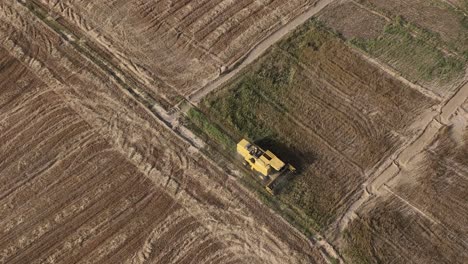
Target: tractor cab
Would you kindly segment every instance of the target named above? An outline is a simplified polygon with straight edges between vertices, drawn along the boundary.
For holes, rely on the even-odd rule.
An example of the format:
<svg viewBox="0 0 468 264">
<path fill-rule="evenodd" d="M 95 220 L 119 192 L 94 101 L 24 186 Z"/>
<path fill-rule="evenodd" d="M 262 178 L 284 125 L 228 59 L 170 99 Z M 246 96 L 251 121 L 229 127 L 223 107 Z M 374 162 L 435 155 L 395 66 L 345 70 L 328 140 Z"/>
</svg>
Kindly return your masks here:
<svg viewBox="0 0 468 264">
<path fill-rule="evenodd" d="M 245 139 L 242 139 L 237 145 L 237 152 L 244 158 L 245 164 L 249 166 L 252 170 L 258 172 L 261 179 L 267 181 L 266 189 L 271 193 L 273 193 L 273 187 L 278 178 L 285 172 L 294 172 L 295 168 L 291 165 L 287 165 L 274 154 L 270 150 L 265 151 L 256 145 L 251 143 Z"/>
</svg>

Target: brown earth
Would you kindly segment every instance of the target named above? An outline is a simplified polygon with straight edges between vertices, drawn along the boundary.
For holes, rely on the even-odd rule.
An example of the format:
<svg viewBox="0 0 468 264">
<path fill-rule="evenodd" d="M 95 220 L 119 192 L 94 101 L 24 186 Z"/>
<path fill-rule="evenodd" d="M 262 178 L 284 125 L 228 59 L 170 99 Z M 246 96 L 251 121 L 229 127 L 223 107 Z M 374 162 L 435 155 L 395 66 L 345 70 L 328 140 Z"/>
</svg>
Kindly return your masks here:
<svg viewBox="0 0 468 264">
<path fill-rule="evenodd" d="M 468 171 L 466 167 L 467 147 L 468 112 L 466 106 L 468 99 L 468 82 L 457 89 L 457 93 L 441 103 L 441 110 L 413 124 L 422 128 L 422 132 L 408 144 L 398 151 L 372 175 L 365 185 L 367 195 L 362 196 L 350 209 L 340 225 L 344 232 L 345 247 L 341 240 L 337 241 L 345 258 L 352 262 L 373 262 L 383 259 L 397 259 L 397 263 L 425 263 L 431 261 L 438 263 L 465 263 L 468 257 L 465 253 L 468 246 L 467 240 L 466 217 L 468 210 L 466 206 L 466 189 Z"/>
<path fill-rule="evenodd" d="M 349 227 L 345 234 L 346 246 L 343 252 L 351 262 L 357 262 L 361 260 L 403 263 L 466 263 L 468 259 L 468 231 L 467 227 L 468 207 L 466 202 L 468 179 L 468 147 L 467 112 L 465 112 L 464 125 L 461 129 L 462 135 L 462 142 L 458 141 L 454 127 L 444 127 L 427 149 L 413 158 L 411 162 L 403 167 L 401 173 L 384 186 L 383 195 L 362 208 L 357 212 L 358 216 Z"/>
<path fill-rule="evenodd" d="M 347 39 L 357 38 L 371 39 L 379 36 L 388 22 L 386 18 L 381 16 L 377 13 L 374 14 L 364 9 L 352 1 L 338 1 L 321 12 L 318 18 L 328 26 L 332 28 L 341 34 Z"/>
<path fill-rule="evenodd" d="M 178 95 L 187 95 L 215 79 L 219 74 L 232 66 L 260 41 L 285 23 L 301 13 L 314 4 L 316 0 L 295 0 L 291 1 L 271 0 L 250 0 L 234 1 L 230 0 L 154 1 L 115 1 L 108 3 L 101 1 L 68 1 L 40 0 L 39 2 L 51 10 L 53 16 L 59 16 L 71 25 L 77 27 L 94 42 L 99 42 L 109 52 L 121 59 L 127 68 L 132 71 L 141 79 L 149 83 L 152 91 L 162 91 L 167 100 L 175 104 Z"/>
<path fill-rule="evenodd" d="M 344 235 L 348 246 L 342 251 L 346 259 L 350 263 L 461 263 L 466 263 L 468 258 L 466 245 L 446 230 L 443 226 L 435 224 L 415 211 L 407 203 L 392 195 L 386 198 L 378 198 L 372 206 L 363 208 L 356 220 L 355 219 Z"/>
<path fill-rule="evenodd" d="M 464 16 L 460 11 L 454 10 L 448 5 L 446 1 L 440 0 L 431 1 L 421 0 L 407 0 L 403 1 L 397 0 L 356 0 L 359 2 L 377 11 L 392 17 L 396 16 L 400 16 L 404 19 L 432 32 L 438 35 L 446 43 L 450 43 L 457 49 L 463 53 L 467 48 L 468 42 L 468 36 L 466 33 L 468 30 L 464 24 Z"/>
<path fill-rule="evenodd" d="M 133 98 L 115 79 L 79 53 L 72 45 L 41 22 L 25 7 L 12 0 L 0 4 L 0 141 L 0 198 L 1 202 L 0 239 L 0 262 L 17 263 L 68 263 L 72 262 L 129 263 L 161 262 L 166 263 L 266 263 L 297 263 L 324 262 L 321 253 L 310 242 L 262 205 L 233 180 L 174 134 Z"/>
<path fill-rule="evenodd" d="M 414 205 L 422 209 L 437 220 L 444 226 L 450 227 L 451 232 L 460 236 L 460 240 L 468 241 L 468 205 L 465 199 L 468 195 L 468 144 L 466 143 L 468 136 L 468 130 L 465 122 L 465 126 L 461 128 L 461 142 L 458 142 L 455 128 L 444 128 L 439 135 L 439 136 L 425 152 L 420 155 L 419 159 L 411 170 L 401 176 L 402 178 L 413 179 L 407 181 L 401 180 L 401 184 L 396 186 L 396 190 L 409 201 Z"/>
<path fill-rule="evenodd" d="M 324 30 L 307 28 L 283 41 L 221 90 L 211 95 L 200 107 L 235 140 L 247 136 L 262 142 L 278 153 L 288 153 L 287 161 L 296 162 L 300 174 L 276 197 L 324 232 L 324 237 L 314 233 L 316 241 L 311 242 L 263 205 L 238 183 L 238 179 L 222 170 L 160 120 L 154 110 L 160 106 L 152 101 L 138 100 L 139 92 L 144 91 L 170 106 L 230 68 L 262 39 L 314 3 L 306 0 L 288 1 L 118 1 L 106 2 L 37 0 L 51 13 L 44 17 L 26 1 L 7 0 L 0 4 L 0 167 L 0 263 L 68 263 L 72 262 L 127 263 L 323 263 L 332 261 L 326 255 L 335 252 L 326 241 L 332 241 L 347 262 L 440 263 L 464 263 L 468 262 L 466 188 L 468 86 L 453 85 L 453 92 L 442 96 L 425 96 L 424 89 L 382 67 Z M 393 18 L 400 13 L 410 22 L 439 34 L 443 41 L 442 52 L 457 53 L 465 47 L 464 36 L 453 33 L 460 30 L 458 16 L 449 17 L 446 1 L 361 1 L 330 7 L 320 17 L 350 36 L 372 38 L 378 30 L 368 30 L 354 24 L 352 28 L 338 21 L 341 13 L 348 20 L 380 27 L 380 19 Z"/>
</svg>

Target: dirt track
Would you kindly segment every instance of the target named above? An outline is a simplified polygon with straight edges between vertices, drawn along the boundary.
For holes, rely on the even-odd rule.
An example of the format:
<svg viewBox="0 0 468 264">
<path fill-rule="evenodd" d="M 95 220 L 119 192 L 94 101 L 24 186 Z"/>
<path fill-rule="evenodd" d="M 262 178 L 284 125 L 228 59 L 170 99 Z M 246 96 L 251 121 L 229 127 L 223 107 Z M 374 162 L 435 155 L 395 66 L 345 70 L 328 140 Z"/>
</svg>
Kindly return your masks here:
<svg viewBox="0 0 468 264">
<path fill-rule="evenodd" d="M 99 43 L 104 50 L 120 60 L 121 66 L 147 84 L 149 93 L 160 96 L 170 104 L 176 104 L 180 96 L 185 96 L 205 85 L 218 77 L 220 73 L 238 63 L 239 59 L 261 40 L 269 35 L 282 25 L 306 10 L 316 2 L 315 0 L 295 0 L 291 1 L 265 0 L 244 0 L 240 1 L 224 0 L 198 0 L 173 2 L 168 0 L 143 2 L 135 1 L 117 1 L 110 3 L 41 0 L 36 2 L 40 3 L 50 10 L 52 17 L 60 17 L 72 26 L 80 29 L 92 42 Z"/>
<path fill-rule="evenodd" d="M 189 95 L 189 100 L 196 105 L 207 95 L 221 86 L 227 81 L 231 79 L 249 65 L 261 56 L 268 49 L 289 33 L 315 15 L 328 5 L 336 0 L 322 0 L 312 7 L 303 14 L 295 18 L 256 45 L 253 49 L 249 51 L 247 56 L 242 59 L 242 63 L 227 73 L 218 78 L 211 83 Z"/>
<path fill-rule="evenodd" d="M 368 181 L 364 183 L 365 191 L 361 198 L 352 205 L 339 223 L 340 230 L 345 230 L 350 221 L 356 217 L 356 213 L 360 208 L 364 204 L 371 198 L 375 198 L 375 195 L 382 195 L 382 192 L 389 191 L 387 185 L 393 178 L 397 177 L 402 170 L 418 155 L 432 143 L 434 139 L 441 131 L 443 127 L 451 124 L 450 120 L 456 112 L 465 102 L 468 98 L 468 83 L 465 83 L 457 92 L 444 103 L 440 111 L 429 114 L 433 117 L 422 121 L 418 119 L 415 124 L 421 132 L 411 142 L 406 144 L 387 160 L 382 163 L 383 168 L 377 168 L 375 174 L 370 177 Z M 438 222 L 429 217 L 416 207 L 415 211 L 434 222 Z"/>
<path fill-rule="evenodd" d="M 333 1 L 325 0 L 294 20 L 291 14 L 301 11 L 312 1 L 295 1 L 284 7 L 279 0 L 268 8 L 246 1 L 195 1 L 199 8 L 210 2 L 213 12 L 257 19 L 256 12 L 240 12 L 240 6 L 253 6 L 267 18 L 262 28 L 248 29 L 249 18 L 236 32 L 233 22 L 221 19 L 209 20 L 187 14 L 202 14 L 205 9 L 192 9 L 187 1 L 174 6 L 132 6 L 139 10 L 164 11 L 156 20 L 130 21 L 122 13 L 130 2 L 117 1 L 110 5 L 105 4 L 39 1 L 54 10 L 51 17 L 34 16 L 26 7 L 11 0 L 0 4 L 0 85 L 11 89 L 0 89 L 0 161 L 0 214 L 7 216 L 0 220 L 0 261 L 16 263 L 122 262 L 129 263 L 170 262 L 191 263 L 316 263 L 326 262 L 325 254 L 336 256 L 328 238 L 314 244 L 263 205 L 236 181 L 203 155 L 191 144 L 169 128 L 179 126 L 175 118 L 156 102 L 134 99 L 139 96 L 165 101 L 170 106 L 178 100 L 177 96 L 191 94 L 190 99 L 195 103 L 261 56 L 267 48 L 298 25 Z M 318 148 L 325 145 L 324 157 L 330 158 L 326 171 L 312 170 L 328 180 L 337 176 L 348 193 L 337 197 L 332 210 L 349 208 L 343 217 L 333 224 L 343 231 L 364 224 L 375 237 L 375 250 L 386 254 L 382 259 L 391 260 L 396 248 L 401 261 L 425 260 L 424 256 L 413 256 L 398 239 L 403 238 L 412 245 L 426 242 L 425 232 L 447 243 L 422 243 L 424 249 L 451 253 L 438 255 L 436 260 L 457 262 L 451 257 L 467 248 L 464 225 L 452 220 L 442 210 L 459 209 L 458 216 L 464 219 L 466 209 L 460 199 L 465 192 L 449 184 L 449 188 L 459 197 L 447 195 L 432 209 L 422 196 L 414 195 L 406 180 L 426 179 L 421 192 L 433 194 L 431 178 L 412 173 L 424 155 L 433 163 L 445 157 L 438 166 L 448 169 L 449 180 L 463 180 L 467 171 L 459 152 L 446 155 L 445 143 L 457 150 L 456 144 L 445 138 L 447 126 L 454 124 L 455 138 L 463 145 L 466 127 L 452 116 L 467 105 L 468 83 L 461 87 L 452 98 L 444 98 L 410 82 L 378 63 L 371 63 L 430 99 L 443 103 L 424 114 L 413 124 L 406 124 L 409 114 L 399 119 L 387 116 L 401 111 L 390 104 L 376 104 L 382 111 L 365 110 L 365 114 L 345 118 L 341 116 L 361 112 L 347 107 L 349 101 L 366 107 L 373 104 L 359 104 L 361 93 L 351 100 L 340 90 L 349 88 L 349 83 L 359 84 L 351 89 L 373 87 L 374 80 L 364 83 L 367 77 L 382 81 L 380 70 L 365 72 L 369 67 L 357 67 L 360 71 L 348 69 L 372 59 L 367 57 L 339 56 L 337 61 L 330 60 L 341 49 L 332 49 L 318 65 L 298 61 L 299 78 L 306 83 L 311 95 L 301 94 L 302 98 L 322 106 L 318 112 L 303 105 L 285 115 L 285 119 L 303 132 L 294 135 Z M 187 60 L 176 66 L 155 49 L 152 56 L 143 57 L 138 47 L 127 53 L 132 37 L 126 35 L 137 23 L 153 26 L 143 27 L 150 37 L 161 32 L 178 47 L 177 56 L 209 61 L 205 65 L 195 65 L 193 73 L 173 79 L 163 79 L 194 65 Z M 378 154 L 369 162 L 365 156 L 372 146 L 352 154 L 357 148 L 339 148 L 353 134 L 353 142 L 360 142 L 362 135 L 371 134 L 361 147 L 384 134 L 374 129 L 374 119 L 380 112 L 391 121 L 389 130 L 404 142 L 388 159 L 380 160 L 374 168 L 367 170 Z M 250 38 L 251 34 L 266 37 L 260 44 L 256 44 L 261 38 L 252 38 L 248 46 L 239 40 L 225 50 L 220 50 L 231 37 Z M 56 20 L 76 35 L 60 35 L 61 30 L 43 22 Z M 351 204 L 360 189 L 347 190 L 369 175 L 362 191 L 362 198 Z M 388 228 L 387 219 L 409 219 L 410 225 L 403 221 L 405 228 Z M 326 129 L 336 117 L 349 137 L 336 134 L 337 129 Z M 275 98 L 262 94 L 267 101 L 265 109 L 281 109 Z M 337 107 L 323 91 L 324 87 L 333 91 L 333 100 L 343 100 Z M 345 172 L 330 173 L 330 168 L 339 168 L 343 162 Z M 400 120 L 402 128 L 407 125 L 414 134 L 408 135 L 400 130 Z M 326 114 L 334 118 L 312 118 L 312 113 Z M 312 130 L 310 120 L 325 120 Z M 277 16 L 282 18 L 283 28 L 272 22 Z M 101 17 L 94 12 L 101 10 L 113 10 Z M 198 75 L 203 77 L 201 83 L 189 83 Z M 165 72 L 161 67 L 165 63 L 174 67 Z M 248 55 L 240 65 L 236 64 L 249 49 Z M 218 73 L 234 69 L 216 80 Z M 162 64 L 151 64 L 155 58 L 162 59 Z M 104 66 L 94 61 L 92 57 L 105 61 Z M 343 79 L 329 78 L 343 72 Z M 143 81 L 137 84 L 132 81 L 135 76 Z M 156 94 L 163 94 L 162 98 L 150 98 Z M 126 20 L 123 27 L 118 19 Z M 206 86 L 206 81 L 217 80 Z"/>
<path fill-rule="evenodd" d="M 16 262 L 28 261 L 68 263 L 73 260 L 88 260 L 92 262 L 170 262 L 197 263 L 201 262 L 298 263 L 322 262 L 323 258 L 317 248 L 242 189 L 238 184 L 196 152 L 189 153 L 190 145 L 181 141 L 115 81 L 101 69 L 89 61 L 44 24 L 40 22 L 32 23 L 36 19 L 25 7 L 11 1 L 0 5 L 0 29 L 2 53 L 2 85 L 13 87 L 16 80 L 22 80 L 22 90 L 2 90 L 2 146 L 2 153 L 9 156 L 1 162 L 0 178 L 2 182 L 3 218 L 1 229 L 3 233 L 0 246 L 2 260 Z M 85 165 L 76 162 L 85 156 L 94 159 Z"/>
</svg>

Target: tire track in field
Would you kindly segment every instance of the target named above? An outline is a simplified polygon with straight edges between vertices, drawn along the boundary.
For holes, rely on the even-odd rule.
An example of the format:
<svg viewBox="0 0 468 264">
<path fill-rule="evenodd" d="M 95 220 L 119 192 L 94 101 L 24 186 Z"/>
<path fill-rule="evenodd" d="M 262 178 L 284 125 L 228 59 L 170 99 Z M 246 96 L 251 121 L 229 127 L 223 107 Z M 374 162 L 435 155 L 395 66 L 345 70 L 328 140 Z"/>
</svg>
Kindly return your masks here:
<svg viewBox="0 0 468 264">
<path fill-rule="evenodd" d="M 211 92 L 222 86 L 226 82 L 231 79 L 246 67 L 261 56 L 268 48 L 299 26 L 316 14 L 335 0 L 320 0 L 315 6 L 310 8 L 304 13 L 296 17 L 285 25 L 261 41 L 248 51 L 242 59 L 242 62 L 237 65 L 227 73 L 212 81 L 206 85 L 194 91 L 188 95 L 190 102 L 196 105 L 207 95 Z"/>
<path fill-rule="evenodd" d="M 118 198 L 127 189 L 131 189 L 135 183 L 127 180 L 122 183 L 116 180 L 114 186 L 118 188 L 112 188 L 112 184 L 109 183 L 97 186 L 97 191 L 93 191 L 94 187 L 89 189 L 85 194 L 81 194 L 77 200 L 71 202 L 65 206 L 60 206 L 60 210 L 53 214 L 49 214 L 53 217 L 48 219 L 44 217 L 46 223 L 54 224 L 59 226 L 53 229 L 48 230 L 42 235 L 36 238 L 37 242 L 35 243 L 31 243 L 29 247 L 23 248 L 20 254 L 16 254 L 10 261 L 18 261 L 20 264 L 22 258 L 29 258 L 36 259 L 36 255 L 41 253 L 48 247 L 50 246 L 50 243 L 40 243 L 40 241 L 54 241 L 54 238 L 65 235 L 70 225 L 74 227 L 80 226 L 91 217 L 94 215 L 91 212 L 104 210 L 108 203 L 112 202 Z"/>
<path fill-rule="evenodd" d="M 193 208 L 189 206 L 193 202 L 197 206 L 198 206 L 203 210 L 204 205 L 200 206 L 198 201 L 197 201 L 191 196 L 186 193 L 182 192 L 183 190 L 177 194 L 173 196 L 186 206 L 187 207 Z M 126 237 L 117 235 L 117 237 L 114 237 L 110 239 L 113 240 L 120 244 L 123 241 L 128 241 L 129 237 Z M 210 175 L 200 175 L 200 178 L 203 178 L 203 181 L 207 181 L 208 182 L 208 186 L 212 186 L 213 184 L 213 180 L 208 177 Z M 101 252 L 96 252 L 95 256 L 104 258 L 111 251 L 103 251 Z M 133 232 L 136 236 L 138 231 L 134 227 L 129 227 L 129 232 Z M 212 190 L 215 192 L 220 192 L 219 196 L 220 195 L 224 192 L 223 189 L 218 187 L 219 188 Z M 177 145 L 177 149 L 178 148 L 180 147 L 182 151 L 183 151 L 186 144 L 181 144 L 181 143 Z M 281 257 L 286 259 L 290 257 L 289 254 L 282 254 Z M 205 226 L 208 221 L 204 219 L 200 219 L 200 220 Z M 214 232 L 217 231 L 209 227 L 207 227 L 210 232 Z M 146 164 L 138 164 L 139 162 L 137 161 L 135 166 L 141 166 Z M 196 170 L 198 171 L 192 172 L 196 174 L 200 172 L 200 170 Z M 214 174 L 215 173 L 221 173 L 223 172 L 217 171 L 213 171 Z M 281 244 L 281 246 L 285 246 L 284 250 L 285 249 L 287 250 L 287 247 L 285 245 Z M 229 248 L 227 244 L 222 247 Z M 121 151 L 123 150 L 119 149 L 119 152 L 127 152 L 125 151 Z M 189 161 L 188 164 L 192 164 L 193 161 Z M 130 143 L 129 146 L 133 146 L 133 143 Z M 75 105 L 76 109 L 80 105 Z M 221 239 L 220 243 L 222 244 L 224 243 Z M 113 249 L 118 250 L 118 246 Z M 252 215 L 252 212 L 249 212 L 250 215 Z M 239 252 L 245 252 L 243 251 L 236 251 Z M 52 80 L 46 80 L 49 82 Z M 174 157 L 175 160 L 178 157 Z M 198 159 L 202 159 L 199 156 Z M 187 198 L 187 201 L 183 200 Z M 289 253 L 289 251 L 284 251 L 288 253 Z M 100 131 L 104 133 L 105 129 L 104 131 Z M 138 159 L 137 155 L 135 157 Z M 176 197 L 181 197 L 180 199 Z M 204 173 L 208 173 L 209 172 L 204 172 Z M 164 174 L 168 175 L 165 172 Z M 95 127 L 96 123 L 94 123 Z M 213 195 L 213 197 L 217 197 L 215 196 Z M 196 218 L 200 218 L 202 217 L 198 217 Z M 274 237 L 272 233 L 272 237 Z M 80 113 L 83 114 L 83 112 Z M 240 253 L 235 254 L 236 255 Z M 197 176 L 199 175 L 194 175 Z M 257 230 L 259 229 L 254 229 Z"/>
<path fill-rule="evenodd" d="M 401 170 L 401 166 L 405 166 L 413 158 L 431 143 L 434 138 L 440 131 L 442 127 L 450 124 L 450 120 L 457 110 L 468 99 L 468 81 L 462 85 L 452 97 L 441 103 L 441 109 L 439 113 L 435 115 L 427 123 L 421 124 L 419 119 L 414 123 L 423 128 L 417 135 L 395 152 L 392 156 L 387 159 L 388 162 L 381 163 L 381 168 L 377 168 L 373 174 L 364 185 L 367 193 L 372 195 L 364 195 L 352 205 L 344 216 L 337 224 L 340 230 L 344 230 L 352 220 L 356 218 L 356 212 L 366 203 L 372 198 L 377 197 L 382 195 L 381 188 L 386 186 L 386 183 L 398 176 Z M 441 222 L 431 217 L 427 218 L 427 214 L 418 208 L 415 212 L 420 214 L 436 224 Z M 412 206 L 410 202 L 404 199 L 403 200 Z"/>
</svg>

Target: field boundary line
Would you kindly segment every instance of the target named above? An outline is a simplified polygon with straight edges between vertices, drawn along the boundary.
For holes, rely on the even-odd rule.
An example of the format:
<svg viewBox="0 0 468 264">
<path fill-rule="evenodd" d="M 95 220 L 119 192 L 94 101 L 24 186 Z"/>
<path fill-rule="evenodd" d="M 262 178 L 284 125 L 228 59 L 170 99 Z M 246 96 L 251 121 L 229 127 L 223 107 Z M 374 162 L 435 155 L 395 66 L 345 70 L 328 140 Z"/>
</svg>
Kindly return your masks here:
<svg viewBox="0 0 468 264">
<path fill-rule="evenodd" d="M 182 192 L 191 198 L 188 199 L 195 199 L 187 192 L 182 187 L 182 190 L 176 193 L 171 192 L 161 184 L 154 180 L 149 174 L 149 172 L 144 171 L 139 164 L 138 164 L 132 159 L 128 157 L 128 153 L 124 149 L 119 146 L 116 146 L 109 138 L 109 137 L 96 130 L 99 135 L 116 151 L 126 160 L 164 192 L 184 208 L 186 212 L 199 222 L 206 230 L 211 231 L 210 225 L 202 221 L 199 217 L 188 210 L 190 207 L 184 198 L 180 197 Z M 184 142 L 192 145 L 192 143 L 186 139 L 182 137 L 168 125 L 141 101 L 145 99 L 138 99 L 128 91 L 116 80 L 121 78 L 118 76 L 108 78 L 110 82 L 114 82 L 114 84 L 121 88 L 122 92 L 134 100 L 146 111 L 147 111 L 155 117 L 155 121 L 164 127 L 171 133 Z M 54 92 L 63 100 L 65 104 L 69 106 L 71 110 L 77 114 L 80 118 L 92 128 L 95 126 L 92 124 L 73 106 L 65 95 Z M 32 72 L 35 76 L 41 80 L 43 80 L 43 78 L 37 74 L 35 70 L 18 58 L 7 49 L 6 50 L 24 66 Z M 204 154 L 200 153 L 208 162 L 215 165 L 221 172 L 225 172 L 220 168 L 219 168 L 215 162 L 205 156 Z M 50 82 L 54 82 L 56 86 L 63 85 L 58 79 L 51 79 Z M 226 246 L 226 250 L 230 249 L 229 245 L 223 240 L 217 240 L 221 243 Z M 38 20 L 51 30 L 51 32 L 58 33 L 54 30 L 50 29 L 49 25 L 45 23 L 40 19 Z M 87 59 L 87 55 L 74 48 L 76 52 Z M 106 70 L 101 68 L 102 67 L 94 63 L 96 68 L 106 73 Z M 43 81 L 46 86 L 50 87 L 52 85 Z M 35 59 L 28 56 L 22 59 Z M 238 255 L 239 253 L 232 251 L 233 255 Z M 288 223 L 291 228 L 301 234 L 293 227 Z M 37 16 L 28 10 L 33 16 Z M 308 242 L 309 240 L 302 235 Z M 260 203 L 258 199 L 255 200 Z M 240 184 L 236 184 L 237 187 Z M 210 212 L 206 212 L 207 215 Z"/>
<path fill-rule="evenodd" d="M 392 21 L 391 19 L 384 15 L 362 4 L 357 2 L 354 0 L 350 0 L 350 3 L 366 11 L 382 18 L 388 22 Z"/>
<path fill-rule="evenodd" d="M 202 99 L 210 93 L 230 80 L 245 68 L 260 57 L 272 46 L 284 37 L 297 28 L 330 4 L 337 0 L 320 0 L 311 7 L 305 12 L 291 20 L 256 44 L 251 50 L 247 52 L 245 56 L 231 66 L 225 74 L 212 81 L 206 85 L 188 95 L 187 98 L 190 102 L 196 106 L 200 103 Z"/>
<path fill-rule="evenodd" d="M 411 203 L 405 198 L 400 195 L 394 191 L 392 191 L 390 187 L 386 184 L 384 184 L 384 188 L 391 194 L 410 207 L 410 208 L 418 213 L 425 218 L 430 221 L 434 224 L 444 229 L 452 238 L 465 247 L 468 247 L 468 243 L 465 239 L 461 238 L 451 230 L 448 227 L 435 217 L 430 215 Z"/>
<path fill-rule="evenodd" d="M 419 92 L 427 97 L 439 102 L 443 102 L 443 97 L 437 94 L 429 89 L 410 81 L 406 78 L 399 72 L 389 65 L 376 59 L 370 57 L 368 54 L 361 50 L 357 49 L 351 45 L 346 42 L 344 43 L 351 48 L 351 50 L 355 52 L 365 60 L 369 63 L 375 66 L 382 71 L 394 78 L 413 89 Z"/>
<path fill-rule="evenodd" d="M 88 57 L 95 54 L 90 46 L 86 51 L 80 46 L 71 45 L 77 54 L 92 62 L 96 69 L 105 73 L 117 70 L 118 74 L 109 76 L 109 81 L 114 83 L 124 95 L 135 101 L 140 106 L 142 110 L 150 114 L 155 122 L 169 134 L 174 136 L 173 142 L 179 147 L 184 148 L 197 147 L 194 143 L 182 135 L 171 126 L 171 123 L 164 119 L 157 111 L 153 111 L 154 104 L 159 106 L 159 103 L 148 104 L 148 98 L 142 97 L 137 87 L 126 79 L 127 72 L 114 65 L 112 62 L 99 58 L 100 64 Z M 168 180 L 164 174 L 160 177 L 156 177 L 152 176 L 153 168 L 147 169 L 147 164 L 140 164 L 127 155 L 130 154 L 121 146 L 112 141 L 107 135 L 101 135 L 118 153 L 123 154 L 125 159 L 134 166 L 157 186 L 181 205 L 189 214 L 199 221 L 202 226 L 211 232 L 213 228 L 206 222 L 210 219 L 204 219 L 199 216 L 210 216 L 210 211 L 205 209 L 205 205 L 196 202 L 197 198 L 192 195 L 186 188 L 177 183 L 177 192 L 172 192 L 164 187 L 169 182 L 175 182 L 175 180 Z M 321 248 L 312 243 L 311 239 L 306 236 L 288 222 L 281 216 L 273 213 L 272 209 L 265 204 L 245 187 L 240 184 L 236 179 L 236 177 L 225 171 L 214 161 L 201 152 L 199 152 L 200 157 L 212 166 L 214 170 L 218 170 L 220 173 L 228 176 L 223 189 L 230 193 L 234 193 L 234 190 L 240 190 L 244 192 L 243 200 L 252 202 L 255 206 L 262 207 L 272 213 L 270 217 L 277 221 L 281 221 L 289 228 L 291 233 L 295 234 L 303 240 L 311 248 Z M 330 244 L 324 240 L 321 247 L 324 251 L 332 250 L 332 255 L 339 256 Z M 213 182 L 218 183 L 206 175 L 201 179 L 194 179 L 201 184 Z M 55 78 L 47 81 L 56 85 L 65 85 Z M 51 31 L 57 34 L 59 33 L 43 20 L 39 19 Z M 202 212 L 197 214 L 187 209 L 193 209 L 194 206 L 198 207 L 197 211 Z M 275 230 L 273 225 L 267 229 L 271 235 Z M 225 244 L 228 251 L 231 248 L 223 239 L 219 242 Z M 166 110 L 160 109 L 166 116 L 170 116 Z M 69 103 L 68 98 L 61 94 L 60 95 L 65 97 L 65 102 Z M 72 108 L 80 115 L 81 111 Z M 37 15 L 27 9 L 33 16 Z M 278 238 L 278 242 L 284 241 Z M 95 125 L 89 124 L 92 128 Z M 234 251 L 233 254 L 240 254 Z M 254 216 L 254 212 L 249 209 Z M 83 119 L 88 122 L 87 118 Z M 330 246 L 322 246 L 326 244 Z"/>
<path fill-rule="evenodd" d="M 398 194 L 391 190 L 391 188 L 386 184 L 384 184 L 384 189 L 388 191 L 391 194 L 407 205 L 413 210 L 418 213 L 425 218 L 433 223 L 438 225 L 441 224 L 439 220 L 435 219 L 427 214 L 417 207 L 411 204 L 409 201 L 402 197 Z"/>
<path fill-rule="evenodd" d="M 450 125 L 450 119 L 468 98 L 468 81 L 459 86 L 457 90 L 450 98 L 439 104 L 440 109 L 437 115 L 433 116 L 423 127 L 420 133 L 408 142 L 404 143 L 403 147 L 398 150 L 386 160 L 381 163 L 374 171 L 363 186 L 371 194 L 368 196 L 364 196 L 349 208 L 346 214 L 351 215 L 359 210 L 362 205 L 377 196 L 381 196 L 380 187 L 389 188 L 387 183 L 399 175 L 401 171 L 401 166 L 407 164 L 417 155 L 424 151 L 437 135 L 443 127 Z M 337 224 L 344 230 L 349 223 L 349 219 L 344 218 L 339 220 Z"/>
<path fill-rule="evenodd" d="M 28 3 L 33 5 L 46 12 L 50 17 L 50 12 L 57 13 L 57 15 L 63 18 L 63 22 L 59 22 L 54 19 L 53 21 L 61 25 L 67 31 L 57 30 L 62 34 L 67 35 L 66 41 L 73 45 L 77 45 L 81 48 L 90 50 L 100 57 L 102 53 L 106 53 L 113 54 L 113 58 L 119 61 L 124 68 L 131 79 L 139 79 L 139 83 L 145 83 L 152 82 L 171 90 L 176 94 L 182 96 L 181 92 L 176 89 L 176 87 L 155 75 L 149 76 L 141 73 L 136 69 L 127 65 L 127 62 L 134 66 L 133 61 L 124 57 L 128 54 L 122 53 L 119 49 L 114 49 L 114 45 L 109 46 L 98 37 L 102 35 L 97 31 L 102 27 L 106 26 L 107 20 L 100 24 L 92 28 L 88 29 L 80 25 L 74 26 L 79 29 L 79 35 L 69 30 L 69 25 L 73 26 L 69 20 L 70 19 L 62 15 L 62 11 L 54 11 L 35 0 L 25 0 L 25 2 L 20 4 L 25 6 L 29 9 L 27 5 Z M 166 96 L 163 94 L 159 94 L 160 99 L 167 100 Z M 129 1 L 120 7 L 124 7 L 132 1 Z M 117 10 L 112 12 L 111 16 L 115 16 Z M 99 46 L 99 50 L 93 49 L 93 46 Z M 46 26 L 50 28 L 47 22 L 42 21 Z M 85 41 L 89 41 L 92 45 L 87 45 Z M 56 33 L 57 29 L 52 28 Z M 93 63 L 93 60 L 87 59 Z M 123 57 L 126 61 L 122 61 Z M 39 18 L 37 19 L 41 20 L 43 19 Z M 136 52 L 140 53 L 142 52 L 138 51 Z"/>
</svg>

